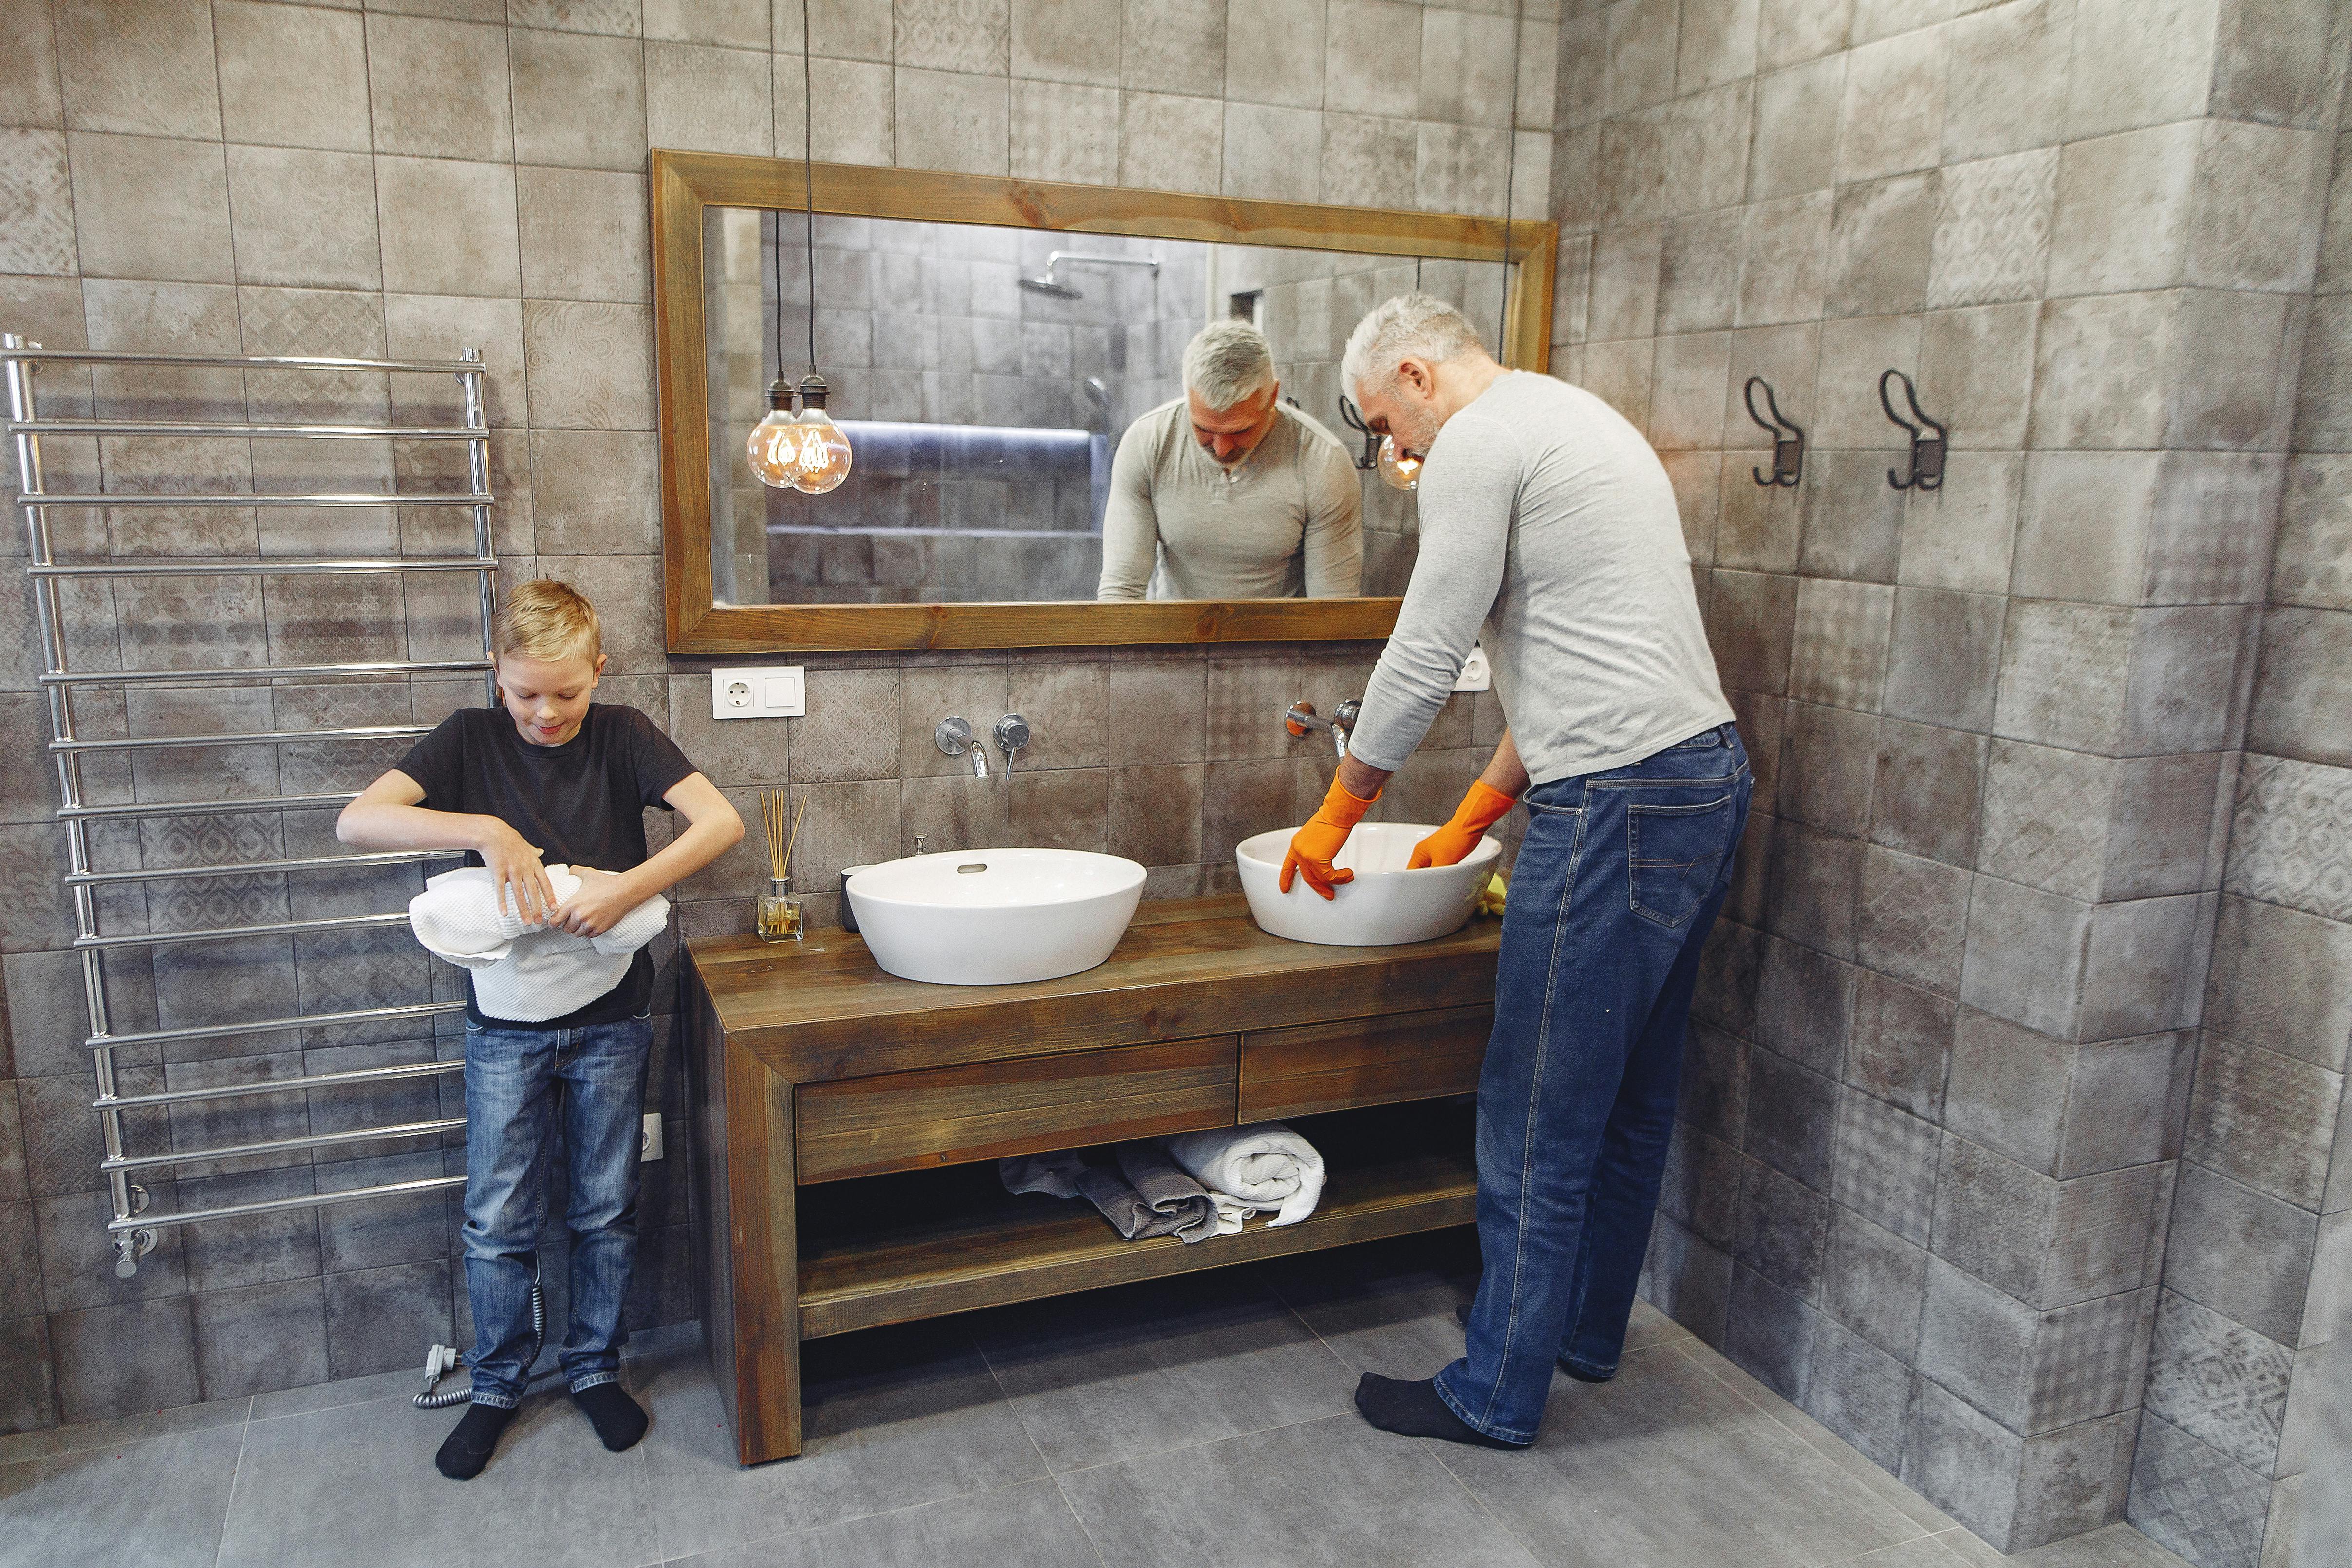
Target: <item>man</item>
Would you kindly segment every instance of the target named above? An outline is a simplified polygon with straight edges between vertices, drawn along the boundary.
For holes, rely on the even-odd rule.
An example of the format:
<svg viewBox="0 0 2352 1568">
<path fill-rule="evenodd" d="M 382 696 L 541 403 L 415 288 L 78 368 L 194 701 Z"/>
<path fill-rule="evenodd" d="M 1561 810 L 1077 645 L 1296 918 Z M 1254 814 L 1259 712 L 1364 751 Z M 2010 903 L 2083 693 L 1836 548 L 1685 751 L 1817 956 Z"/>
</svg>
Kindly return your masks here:
<svg viewBox="0 0 2352 1568">
<path fill-rule="evenodd" d="M 1209 325 L 1188 344 L 1181 366 L 1187 395 L 1140 416 L 1124 434 L 1114 459 L 1104 525 L 1104 564 L 1097 595 L 1100 600 L 1219 600 L 1355 595 L 1361 586 L 1360 487 L 1348 453 L 1328 431 L 1281 400 L 1271 352 L 1265 336 L 1244 322 L 1223 321 Z"/>
<path fill-rule="evenodd" d="M 1748 805 L 1750 772 L 1703 631 L 1672 488 L 1656 457 L 1631 425 L 1587 391 L 1496 363 L 1458 310 L 1412 294 L 1379 305 L 1351 334 L 1340 372 L 1370 425 L 1425 461 L 1418 490 L 1422 545 L 1394 631 L 1371 679 L 1349 752 L 1322 808 L 1294 837 L 1280 882 L 1294 896 L 1348 897 L 1333 857 L 1439 711 L 1481 627 L 1509 729 L 1453 820 L 1417 847 L 1412 865 L 1456 863 L 1522 795 L 1530 814 L 1504 915 L 1496 1016 L 1477 1094 L 1477 1214 L 1484 1268 L 1462 1358 L 1424 1382 L 1364 1376 L 1356 1401 L 1370 1422 L 1390 1431 L 1507 1448 L 1534 1442 L 1556 1363 L 1575 1378 L 1603 1382 L 1617 1371 L 1671 1130 L 1685 1023 L 1702 946 L 1725 895 Z"/>
</svg>

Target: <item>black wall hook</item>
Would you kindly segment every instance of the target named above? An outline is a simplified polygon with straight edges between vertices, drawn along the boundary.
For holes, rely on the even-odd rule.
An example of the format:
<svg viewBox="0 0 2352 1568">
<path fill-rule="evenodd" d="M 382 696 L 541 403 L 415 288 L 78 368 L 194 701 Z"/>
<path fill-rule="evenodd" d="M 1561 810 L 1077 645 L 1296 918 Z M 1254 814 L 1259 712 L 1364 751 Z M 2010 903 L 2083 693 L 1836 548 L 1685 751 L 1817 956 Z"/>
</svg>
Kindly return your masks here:
<svg viewBox="0 0 2352 1568">
<path fill-rule="evenodd" d="M 1751 376 L 1745 384 L 1745 401 L 1753 422 L 1774 437 L 1773 468 L 1769 476 L 1760 468 L 1751 468 L 1751 474 L 1759 486 L 1793 488 L 1801 481 L 1806 437 L 1802 429 L 1785 418 L 1778 407 L 1773 387 L 1760 376 Z M 1769 420 L 1756 409 L 1755 395 L 1758 388 L 1762 387 L 1770 416 Z"/>
<path fill-rule="evenodd" d="M 1363 437 L 1363 450 L 1354 460 L 1354 466 L 1360 470 L 1370 470 L 1376 467 L 1381 437 L 1368 426 L 1355 405 L 1343 392 L 1339 398 L 1341 417 L 1346 424 Z"/>
<path fill-rule="evenodd" d="M 1912 439 L 1910 477 L 1902 478 L 1894 468 L 1888 470 L 1889 484 L 1899 491 L 1916 488 L 1924 491 L 1938 490 L 1944 482 L 1948 431 L 1946 426 L 1929 417 L 1921 410 L 1911 378 L 1897 370 L 1892 368 L 1884 373 L 1878 387 L 1882 405 L 1890 420 L 1908 432 Z M 1886 391 L 1889 380 L 1901 380 L 1915 423 L 1896 412 Z"/>
</svg>

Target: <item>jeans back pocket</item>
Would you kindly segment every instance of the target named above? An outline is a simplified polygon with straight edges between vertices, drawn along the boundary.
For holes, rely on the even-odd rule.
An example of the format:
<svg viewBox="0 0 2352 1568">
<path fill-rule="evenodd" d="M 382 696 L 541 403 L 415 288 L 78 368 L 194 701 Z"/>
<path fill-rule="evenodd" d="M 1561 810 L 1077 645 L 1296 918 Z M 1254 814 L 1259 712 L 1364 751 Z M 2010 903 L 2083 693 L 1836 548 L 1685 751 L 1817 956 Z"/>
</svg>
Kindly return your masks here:
<svg viewBox="0 0 2352 1568">
<path fill-rule="evenodd" d="M 1727 794 L 1712 801 L 1688 805 L 1634 805 L 1628 806 L 1629 894 L 1633 911 L 1664 927 L 1674 928 L 1685 922 L 1714 889 L 1730 848 L 1730 831 L 1735 817 L 1733 795 Z"/>
</svg>

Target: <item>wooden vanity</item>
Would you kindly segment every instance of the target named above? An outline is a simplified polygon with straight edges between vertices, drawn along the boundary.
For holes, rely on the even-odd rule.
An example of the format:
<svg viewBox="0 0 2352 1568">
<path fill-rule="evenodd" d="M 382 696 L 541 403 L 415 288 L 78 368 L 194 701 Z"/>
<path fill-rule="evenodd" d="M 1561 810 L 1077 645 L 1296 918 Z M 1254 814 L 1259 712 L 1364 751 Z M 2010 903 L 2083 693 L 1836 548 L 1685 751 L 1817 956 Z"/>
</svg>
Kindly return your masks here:
<svg viewBox="0 0 2352 1568">
<path fill-rule="evenodd" d="M 1474 1090 L 1491 1017 L 1499 924 L 1485 918 L 1438 942 L 1392 948 L 1316 948 L 1267 936 L 1234 897 L 1144 904 L 1108 963 L 1064 980 L 1005 986 L 942 988 L 882 973 L 857 936 L 829 930 L 801 944 L 765 944 L 746 936 L 690 942 L 684 1026 L 702 1325 L 741 1463 L 786 1458 L 801 1450 L 799 1342 L 849 1331 L 1471 1222 L 1475 1215 L 1470 1112 L 1446 1099 Z M 1328 1184 L 1310 1219 L 1277 1229 L 1256 1218 L 1242 1233 L 1198 1243 L 1123 1240 L 1088 1204 L 1002 1191 L 995 1158 L 1268 1120 L 1290 1121 L 1325 1153 Z"/>
</svg>

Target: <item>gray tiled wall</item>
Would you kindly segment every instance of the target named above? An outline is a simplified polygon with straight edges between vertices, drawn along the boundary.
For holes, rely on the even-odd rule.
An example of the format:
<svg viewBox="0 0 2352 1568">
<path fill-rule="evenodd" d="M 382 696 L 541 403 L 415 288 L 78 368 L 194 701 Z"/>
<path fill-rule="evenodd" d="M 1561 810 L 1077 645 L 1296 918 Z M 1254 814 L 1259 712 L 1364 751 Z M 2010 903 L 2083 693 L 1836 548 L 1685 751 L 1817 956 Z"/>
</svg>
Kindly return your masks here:
<svg viewBox="0 0 2352 1568">
<path fill-rule="evenodd" d="M 1276 726 L 1283 704 L 1358 693 L 1374 649 L 1312 647 L 809 658 L 809 717 L 784 726 L 710 726 L 700 665 L 662 653 L 645 156 L 649 145 L 797 156 L 803 110 L 801 6 L 793 1 L 382 0 L 364 8 L 222 0 L 0 0 L 0 324 L 49 344 L 355 355 L 486 351 L 500 540 L 516 570 L 565 576 L 600 602 L 614 664 L 604 693 L 653 713 L 737 800 L 770 782 L 806 795 L 801 872 L 824 888 L 838 867 L 930 842 L 1105 845 L 1150 864 L 1154 894 L 1225 886 L 1232 842 L 1310 811 L 1328 760 Z M 1413 5 L 1285 0 L 1277 27 L 1244 0 L 816 0 L 816 157 L 1208 193 L 1500 213 L 1514 137 L 1518 211 L 1539 211 L 1549 182 L 1557 5 Z M 173 1232 L 131 1281 L 115 1279 L 102 1244 L 96 1126 L 70 963 L 30 624 L 21 585 L 0 600 L 0 907 L 8 1027 L 0 1056 L 0 1430 L 37 1426 L 413 1364 L 425 1343 L 467 1328 L 448 1215 L 440 1203 L 362 1203 Z M 465 647 L 467 607 L 414 587 L 404 599 L 272 597 L 231 578 L 204 588 L 74 596 L 76 664 L 397 655 Z M 306 938 L 117 963 L 118 1017 L 180 1022 L 215 1009 L 398 998 L 436 984 L 399 945 L 337 947 Z M 82 552 L 443 550 L 459 542 L 428 516 L 212 512 L 58 518 L 64 547 Z M 440 451 L 80 450 L 51 443 L 52 474 L 88 484 L 460 483 Z M 110 371 L 97 389 L 148 416 L 454 416 L 441 384 Z M 190 693 L 142 692 L 142 727 L 425 721 L 470 699 L 468 687 L 278 689 L 261 716 Z M 350 787 L 388 760 L 288 751 L 177 757 L 97 776 L 113 797 Z M 265 1038 L 125 1062 L 128 1088 L 267 1078 L 448 1050 L 435 1039 Z M 186 1173 L 158 1203 L 291 1193 L 441 1168 L 442 1152 L 364 1147 L 262 1169 Z M 324 844 L 324 819 L 298 814 L 105 840 L 110 864 L 208 861 Z M 1382 808 L 1428 821 L 1449 810 L 1500 727 L 1491 704 L 1457 703 Z M 166 889 L 109 920 L 177 922 L 236 909 L 390 907 L 398 885 Z M 1038 733 L 1011 788 L 953 776 L 927 737 L 949 711 L 982 724 L 1018 708 Z M 691 1315 L 678 1190 L 655 1173 L 635 1319 L 655 1324 Z M 192 1145 L 238 1127 L 327 1127 L 359 1111 L 328 1102 L 136 1127 L 142 1146 Z M 686 930 L 736 930 L 759 868 L 746 850 L 682 889 Z M 91 378 L 45 374 L 41 396 L 56 411 L 87 405 Z M 127 717 L 90 703 L 91 733 Z M 677 1109 L 665 1043 L 658 1092 Z"/>
<path fill-rule="evenodd" d="M 2183 1256 L 2226 1237 L 2289 1240 L 2279 1195 L 2180 1154 L 2198 1137 L 2311 1188 L 2312 1171 L 2237 1109 L 2333 1093 L 2327 1084 L 2196 1049 L 2234 799 L 2242 863 L 2249 800 L 2305 800 L 2304 761 L 2242 755 L 2259 643 L 2284 672 L 2283 612 L 2263 609 L 2287 458 L 2342 70 L 2337 7 L 2217 0 L 1625 0 L 1566 7 L 1553 210 L 1565 229 L 1554 363 L 1644 427 L 1675 479 L 1716 650 L 1759 767 L 1758 806 L 1735 902 L 1708 957 L 1685 1102 L 1651 1276 L 1669 1309 L 1993 1542 L 2014 1552 L 2122 1514 L 2134 1467 L 2180 1469 L 2159 1436 L 2172 1345 L 2212 1325 L 2181 1311 Z M 1876 394 L 1886 368 L 1906 372 L 1953 440 L 1946 487 L 1904 496 L 1885 477 L 1908 460 Z M 1767 490 L 1748 478 L 1769 442 L 1740 405 L 1754 374 L 1811 438 L 1801 488 Z M 2264 676 L 2255 710 L 2320 731 L 2341 721 L 2311 677 Z M 2284 1316 L 2286 1283 L 2216 1262 L 2246 1321 Z M 2335 858 L 2272 855 L 2280 875 L 2343 879 Z M 2316 626 L 2290 646 L 2316 659 L 2332 628 Z"/>
<path fill-rule="evenodd" d="M 2344 1114 L 2347 1046 L 2352 1040 L 2352 752 L 2346 744 L 2347 682 L 2352 676 L 2352 595 L 2347 589 L 2349 429 L 2341 417 L 2352 369 L 2344 351 L 2352 278 L 2352 160 L 2337 137 L 2326 224 L 2308 237 L 2319 256 L 2251 709 L 2182 1146 L 2181 1175 L 2165 1268 L 2128 1517 L 2147 1533 L 2205 1568 L 2291 1568 L 2329 1416 L 2324 1358 L 2339 1355 L 2352 1296 L 2352 1129 Z M 2313 1530 L 2342 1531 L 2342 1509 L 2328 1521 L 2312 1502 Z M 2331 1562 L 2313 1539 L 2303 1562 Z"/>
</svg>

